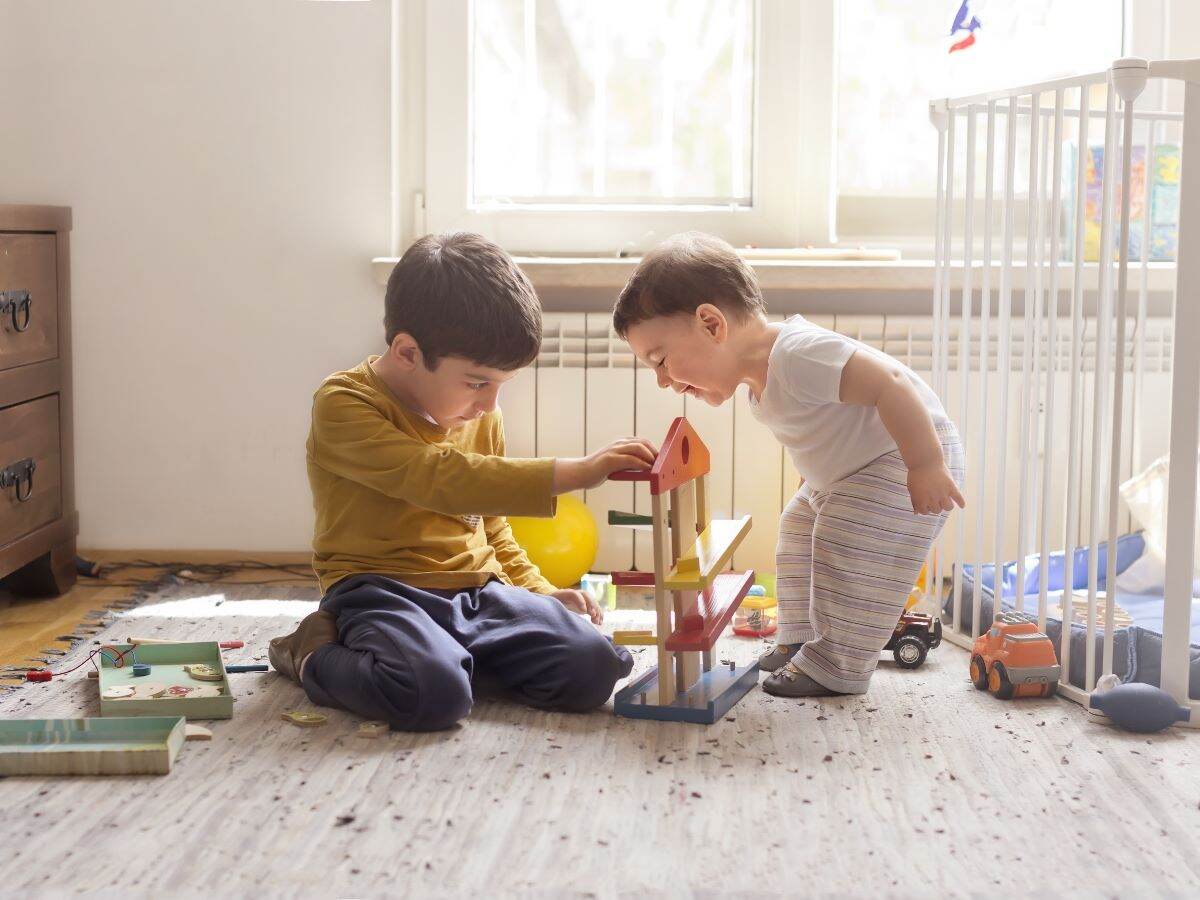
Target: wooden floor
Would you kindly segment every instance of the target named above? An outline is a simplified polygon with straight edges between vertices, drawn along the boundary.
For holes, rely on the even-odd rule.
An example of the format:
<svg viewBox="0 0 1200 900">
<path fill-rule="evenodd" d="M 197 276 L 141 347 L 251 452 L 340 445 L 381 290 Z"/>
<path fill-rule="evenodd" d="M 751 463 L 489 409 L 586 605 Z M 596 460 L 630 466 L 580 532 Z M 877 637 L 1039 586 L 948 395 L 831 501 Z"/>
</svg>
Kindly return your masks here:
<svg viewBox="0 0 1200 900">
<path fill-rule="evenodd" d="M 213 741 L 185 745 L 170 776 L 72 779 L 11 778 L 0 781 L 0 895 L 31 897 L 83 892 L 116 896 L 486 896 L 514 894 L 824 896 L 1195 896 L 1200 871 L 1200 734 L 1176 732 L 1148 738 L 1119 733 L 1065 700 L 1002 702 L 970 688 L 963 651 L 944 645 L 915 673 L 882 664 L 867 696 L 818 702 L 777 700 L 756 690 L 714 727 L 617 719 L 608 709 L 583 716 L 540 712 L 498 701 L 481 701 L 461 728 L 435 735 L 391 734 L 374 741 L 354 737 L 355 717 L 331 710 L 325 727 L 305 730 L 280 721 L 282 711 L 311 708 L 300 689 L 274 674 L 237 676 L 235 717 L 213 725 Z M 108 635 L 137 631 L 179 638 L 239 638 L 248 642 L 229 661 L 260 660 L 269 637 L 287 630 L 316 600 L 312 589 L 218 587 L 177 589 L 121 616 Z M 8 717 L 96 715 L 95 682 L 73 677 L 0 692 L 0 715 Z M 748 661 L 761 649 L 757 641 L 729 638 L 720 655 Z M 637 627 L 630 613 L 610 616 L 609 627 Z"/>
<path fill-rule="evenodd" d="M 19 664 L 41 665 L 29 660 L 45 656 L 45 648 L 68 650 L 72 642 L 58 639 L 75 632 L 88 613 L 106 608 L 110 603 L 134 596 L 136 588 L 128 586 L 129 582 L 154 580 L 164 574 L 164 568 L 140 566 L 122 569 L 96 579 L 81 578 L 73 589 L 61 597 L 32 599 L 13 596 L 0 588 L 0 665 Z M 158 563 L 179 558 L 180 552 L 144 551 L 111 552 L 107 551 L 85 552 L 87 558 L 103 565 L 113 565 L 131 560 L 142 560 Z M 227 564 L 242 557 L 227 551 L 201 552 L 187 551 L 188 561 L 194 564 Z M 270 564 L 307 565 L 311 558 L 308 554 L 276 553 L 253 557 L 254 561 Z M 243 582 L 262 577 L 261 573 L 235 572 L 226 579 L 232 583 Z M 286 579 L 286 583 L 300 585 L 316 583 L 310 579 Z M 0 684 L 13 682 L 0 673 Z M 109 586 L 115 582 L 126 586 Z"/>
</svg>

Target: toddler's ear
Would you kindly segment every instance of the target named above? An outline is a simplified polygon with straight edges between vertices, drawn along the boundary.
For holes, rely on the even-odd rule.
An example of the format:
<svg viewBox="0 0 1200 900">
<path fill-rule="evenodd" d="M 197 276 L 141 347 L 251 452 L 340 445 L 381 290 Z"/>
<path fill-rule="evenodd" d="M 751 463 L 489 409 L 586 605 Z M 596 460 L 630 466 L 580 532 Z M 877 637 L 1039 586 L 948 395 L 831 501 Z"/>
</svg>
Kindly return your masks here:
<svg viewBox="0 0 1200 900">
<path fill-rule="evenodd" d="M 712 339 L 718 343 L 724 342 L 728 336 L 728 321 L 722 310 L 713 303 L 704 303 L 697 308 L 696 315 L 698 326 Z"/>
</svg>

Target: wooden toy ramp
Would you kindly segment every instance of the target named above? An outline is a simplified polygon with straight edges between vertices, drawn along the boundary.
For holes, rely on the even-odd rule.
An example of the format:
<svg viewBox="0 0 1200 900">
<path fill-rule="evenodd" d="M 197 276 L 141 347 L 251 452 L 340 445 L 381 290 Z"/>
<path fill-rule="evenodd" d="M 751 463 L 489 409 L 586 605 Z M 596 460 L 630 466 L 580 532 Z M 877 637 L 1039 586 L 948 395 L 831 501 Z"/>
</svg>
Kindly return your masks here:
<svg viewBox="0 0 1200 900">
<path fill-rule="evenodd" d="M 712 649 L 754 582 L 753 571 L 725 572 L 736 549 L 752 527 L 749 515 L 735 520 L 710 520 L 708 499 L 709 450 L 684 417 L 674 421 L 650 470 L 613 473 L 610 480 L 644 482 L 649 486 L 652 516 L 610 512 L 609 523 L 644 529 L 649 524 L 653 535 L 654 573 L 614 573 L 614 583 L 654 585 L 657 628 L 653 631 L 621 632 L 613 637 L 618 643 L 657 647 L 658 666 L 617 693 L 613 707 L 619 716 L 708 723 L 716 721 L 757 683 L 758 666 L 713 666 Z"/>
</svg>

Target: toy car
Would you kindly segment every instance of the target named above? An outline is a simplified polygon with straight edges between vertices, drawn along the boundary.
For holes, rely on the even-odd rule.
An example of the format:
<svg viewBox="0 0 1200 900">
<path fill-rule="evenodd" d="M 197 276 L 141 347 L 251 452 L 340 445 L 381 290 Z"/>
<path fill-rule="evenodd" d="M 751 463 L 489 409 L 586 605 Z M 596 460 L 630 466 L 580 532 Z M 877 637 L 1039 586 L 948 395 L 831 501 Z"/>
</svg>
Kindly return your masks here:
<svg viewBox="0 0 1200 900">
<path fill-rule="evenodd" d="M 1016 697 L 1050 697 L 1056 693 L 1061 671 L 1053 644 L 1046 635 L 1038 631 L 1036 625 L 1019 613 L 1003 612 L 997 614 L 991 628 L 974 642 L 970 664 L 970 675 L 973 685 L 980 690 L 988 690 L 1001 700 Z"/>
<path fill-rule="evenodd" d="M 929 651 L 940 645 L 942 638 L 942 628 L 940 620 L 926 614 L 910 612 L 906 609 L 901 615 L 892 636 L 883 650 L 891 650 L 896 663 L 902 668 L 913 669 L 920 667 L 925 661 Z"/>
</svg>

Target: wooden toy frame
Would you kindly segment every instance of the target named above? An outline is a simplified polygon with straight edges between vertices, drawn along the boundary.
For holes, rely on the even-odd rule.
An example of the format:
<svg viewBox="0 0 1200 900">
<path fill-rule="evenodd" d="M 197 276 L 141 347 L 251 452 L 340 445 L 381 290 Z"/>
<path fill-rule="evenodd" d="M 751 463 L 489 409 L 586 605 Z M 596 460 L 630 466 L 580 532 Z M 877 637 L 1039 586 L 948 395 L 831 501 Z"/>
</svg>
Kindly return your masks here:
<svg viewBox="0 0 1200 900">
<path fill-rule="evenodd" d="M 133 655 L 128 656 L 129 665 L 115 666 L 109 654 L 102 654 L 98 686 L 101 697 L 100 716 L 185 716 L 188 720 L 232 718 L 234 701 L 218 643 L 214 641 L 165 644 L 123 644 L 107 645 L 119 653 L 129 651 L 136 645 L 137 662 L 151 664 L 151 674 L 140 678 L 132 674 Z M 143 682 L 163 683 L 168 687 L 176 685 L 193 687 L 210 686 L 220 689 L 221 695 L 214 697 L 180 697 L 166 696 L 150 699 L 104 699 L 103 693 L 112 687 L 135 686 Z M 221 675 L 218 681 L 198 681 L 186 673 L 184 666 L 204 663 Z"/>
<path fill-rule="evenodd" d="M 675 418 L 651 470 L 615 472 L 611 480 L 648 482 L 651 497 L 656 617 L 656 631 L 617 632 L 613 638 L 618 644 L 656 646 L 658 666 L 615 694 L 614 710 L 620 716 L 706 723 L 715 722 L 757 683 L 758 663 L 740 667 L 731 664 L 713 667 L 712 648 L 753 584 L 754 572 L 725 572 L 734 551 L 752 527 L 750 515 L 734 520 L 710 520 L 709 508 L 710 453 L 686 418 Z M 614 583 L 649 583 L 648 573 L 614 573 Z"/>
<path fill-rule="evenodd" d="M 181 716 L 142 717 L 6 720 L 0 722 L 0 775 L 164 775 L 170 772 L 174 759 L 185 739 L 185 719 Z"/>
</svg>

